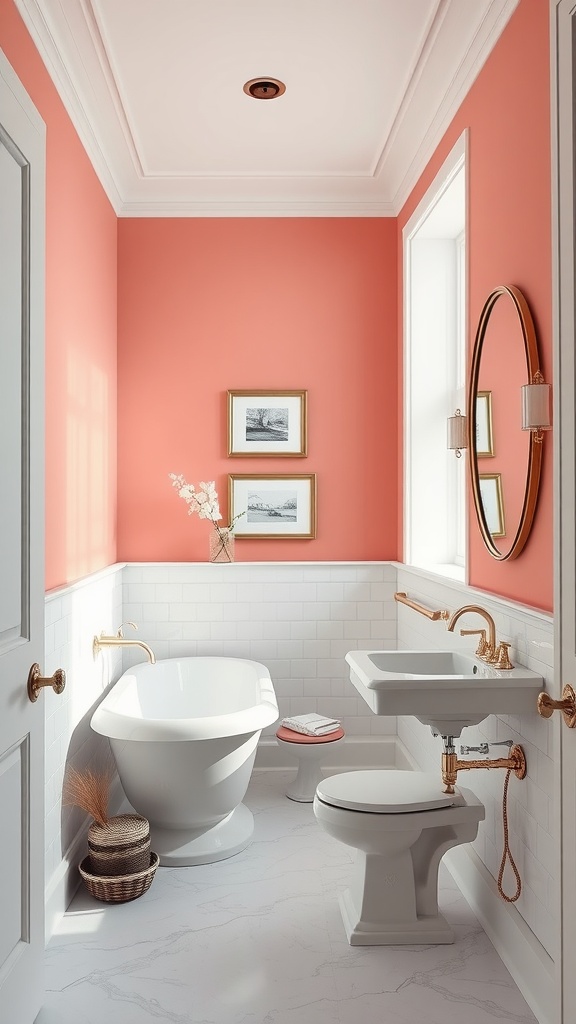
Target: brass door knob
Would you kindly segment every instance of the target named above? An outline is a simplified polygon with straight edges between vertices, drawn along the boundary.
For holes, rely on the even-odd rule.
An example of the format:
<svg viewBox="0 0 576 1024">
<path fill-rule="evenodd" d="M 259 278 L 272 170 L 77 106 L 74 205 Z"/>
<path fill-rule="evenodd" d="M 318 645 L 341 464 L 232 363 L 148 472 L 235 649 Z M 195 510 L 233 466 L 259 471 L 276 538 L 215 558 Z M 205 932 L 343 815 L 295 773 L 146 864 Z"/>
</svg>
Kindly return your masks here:
<svg viewBox="0 0 576 1024">
<path fill-rule="evenodd" d="M 43 687 L 51 686 L 56 694 L 61 694 L 65 688 L 66 680 L 65 670 L 57 668 L 51 677 L 42 677 L 40 673 L 40 667 L 38 663 L 34 663 L 30 670 L 27 683 L 27 688 L 28 696 L 31 702 L 35 702 L 38 698 Z"/>
<path fill-rule="evenodd" d="M 538 697 L 537 704 L 538 715 L 546 719 L 550 718 L 555 710 L 561 710 L 563 715 L 564 720 L 568 728 L 576 728 L 576 694 L 571 685 L 567 684 L 563 688 L 562 695 L 562 699 L 558 701 L 551 698 L 549 694 L 545 692 L 541 692 Z"/>
</svg>

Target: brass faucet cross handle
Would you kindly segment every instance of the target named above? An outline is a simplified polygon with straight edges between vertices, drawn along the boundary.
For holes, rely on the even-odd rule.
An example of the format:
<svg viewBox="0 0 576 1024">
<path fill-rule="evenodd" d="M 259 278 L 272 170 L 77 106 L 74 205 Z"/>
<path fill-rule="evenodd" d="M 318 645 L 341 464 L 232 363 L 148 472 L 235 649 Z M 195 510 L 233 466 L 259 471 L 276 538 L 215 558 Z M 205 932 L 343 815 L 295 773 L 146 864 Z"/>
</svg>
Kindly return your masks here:
<svg viewBox="0 0 576 1024">
<path fill-rule="evenodd" d="M 477 635 L 480 637 L 477 648 L 475 652 L 476 656 L 480 658 L 485 658 L 488 649 L 488 645 L 486 637 L 486 629 L 470 630 L 461 629 L 459 634 L 463 636 L 468 635 Z"/>
<path fill-rule="evenodd" d="M 138 631 L 138 626 L 135 622 L 131 621 L 127 621 L 126 623 L 123 622 L 118 628 L 116 635 L 117 637 L 122 638 L 124 637 L 123 628 L 126 625 L 130 626 L 136 631 Z"/>
</svg>

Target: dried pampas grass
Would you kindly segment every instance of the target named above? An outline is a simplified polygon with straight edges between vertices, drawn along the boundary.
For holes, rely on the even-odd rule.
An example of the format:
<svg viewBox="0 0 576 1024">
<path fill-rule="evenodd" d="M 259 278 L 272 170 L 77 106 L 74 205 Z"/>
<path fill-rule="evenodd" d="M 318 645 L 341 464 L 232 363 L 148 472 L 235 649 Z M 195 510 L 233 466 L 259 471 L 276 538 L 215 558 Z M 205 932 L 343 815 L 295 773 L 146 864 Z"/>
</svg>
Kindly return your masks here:
<svg viewBox="0 0 576 1024">
<path fill-rule="evenodd" d="M 100 825 L 104 827 L 108 821 L 108 804 L 110 788 L 114 773 L 113 766 L 106 766 L 100 771 L 94 771 L 90 769 L 78 770 L 69 764 L 65 773 L 63 792 L 63 805 L 76 806 L 84 810 Z"/>
</svg>

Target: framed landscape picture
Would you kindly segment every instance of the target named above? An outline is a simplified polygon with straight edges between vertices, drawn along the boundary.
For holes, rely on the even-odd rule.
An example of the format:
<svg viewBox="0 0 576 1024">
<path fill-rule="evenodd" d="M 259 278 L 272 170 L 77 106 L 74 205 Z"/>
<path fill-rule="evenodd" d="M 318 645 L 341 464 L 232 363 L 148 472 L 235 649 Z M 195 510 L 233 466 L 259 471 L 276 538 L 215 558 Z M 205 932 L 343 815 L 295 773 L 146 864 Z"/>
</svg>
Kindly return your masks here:
<svg viewBox="0 0 576 1024">
<path fill-rule="evenodd" d="M 307 451 L 307 391 L 240 390 L 228 392 L 228 455 L 233 457 L 268 456 L 306 457 Z"/>
<path fill-rule="evenodd" d="M 229 475 L 229 512 L 231 519 L 244 512 L 235 527 L 235 538 L 278 539 L 282 538 L 313 539 L 316 535 L 316 476 L 312 474 L 255 474 Z"/>
</svg>

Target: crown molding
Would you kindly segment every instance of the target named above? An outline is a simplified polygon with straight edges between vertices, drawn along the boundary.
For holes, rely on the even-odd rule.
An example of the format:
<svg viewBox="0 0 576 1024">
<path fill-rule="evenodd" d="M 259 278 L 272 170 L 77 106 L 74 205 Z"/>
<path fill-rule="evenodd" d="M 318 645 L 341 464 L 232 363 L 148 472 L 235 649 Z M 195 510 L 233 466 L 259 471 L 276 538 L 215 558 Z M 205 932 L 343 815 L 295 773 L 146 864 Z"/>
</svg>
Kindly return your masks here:
<svg viewBox="0 0 576 1024">
<path fill-rule="evenodd" d="M 259 196 L 253 195 L 255 179 L 158 178 L 144 174 L 110 69 L 91 0 L 14 0 L 113 208 L 118 217 L 397 217 L 520 0 L 484 0 L 484 12 L 448 87 L 430 120 L 430 84 L 442 63 L 442 47 L 450 53 L 451 33 L 469 24 L 470 10 L 461 0 L 440 0 L 421 54 L 391 132 L 372 173 L 364 177 L 297 178 L 258 183 Z M 82 61 L 66 61 L 66 55 L 82 51 Z M 270 189 L 263 196 L 263 183 Z"/>
<path fill-rule="evenodd" d="M 521 0 L 491 0 L 490 6 L 486 11 L 447 92 L 437 109 L 411 159 L 405 162 L 404 172 L 397 184 L 394 194 L 390 199 L 395 215 L 399 214 L 437 148 L 516 8 Z M 442 11 L 443 17 L 458 10 L 450 0 L 452 11 Z M 404 119 L 407 113 L 403 109 L 400 113 L 400 120 Z M 399 131 L 400 125 L 393 127 Z M 380 166 L 384 164 L 384 156 Z"/>
<path fill-rule="evenodd" d="M 100 182 L 115 212 L 119 215 L 122 205 L 122 199 L 114 172 L 92 126 L 91 120 L 84 107 L 81 95 L 63 60 L 55 38 L 54 26 L 48 23 L 43 10 L 35 0 L 13 0 L 28 30 L 53 83 L 60 97 Z"/>
<path fill-rule="evenodd" d="M 285 217 L 301 218 L 306 217 L 331 218 L 345 217 L 362 218 L 375 218 L 394 217 L 396 214 L 392 204 L 384 201 L 339 201 L 333 199 L 327 202 L 313 201 L 264 201 L 258 202 L 233 200 L 228 203 L 224 201 L 173 202 L 165 201 L 135 201 L 124 203 L 120 215 L 124 217 L 192 217 L 196 218 L 209 217 L 264 217 L 268 218 Z"/>
</svg>

